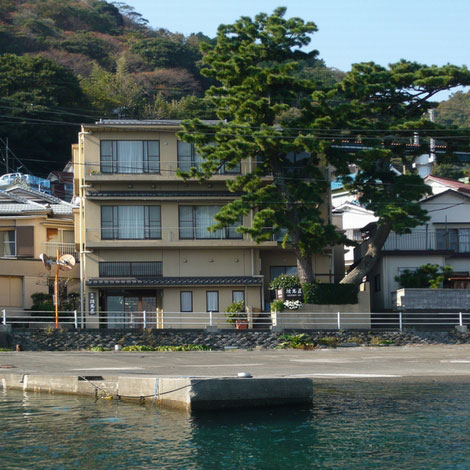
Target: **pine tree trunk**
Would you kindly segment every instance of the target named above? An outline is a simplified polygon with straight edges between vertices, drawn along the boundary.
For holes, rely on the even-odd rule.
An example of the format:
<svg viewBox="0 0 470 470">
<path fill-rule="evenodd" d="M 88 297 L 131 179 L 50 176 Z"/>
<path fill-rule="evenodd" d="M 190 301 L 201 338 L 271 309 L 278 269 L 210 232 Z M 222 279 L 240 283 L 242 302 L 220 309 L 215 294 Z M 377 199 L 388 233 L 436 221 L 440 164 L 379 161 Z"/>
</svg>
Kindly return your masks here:
<svg viewBox="0 0 470 470">
<path fill-rule="evenodd" d="M 297 261 L 298 275 L 301 284 L 310 283 L 314 283 L 314 278 L 312 262 L 312 256 L 302 256 L 300 253 L 296 252 Z"/>
<path fill-rule="evenodd" d="M 379 258 L 380 252 L 391 230 L 391 224 L 383 224 L 378 226 L 375 235 L 367 242 L 368 244 L 366 252 L 356 267 L 343 278 L 340 282 L 342 284 L 354 284 L 358 286 L 360 285 L 363 279 L 374 267 Z"/>
</svg>

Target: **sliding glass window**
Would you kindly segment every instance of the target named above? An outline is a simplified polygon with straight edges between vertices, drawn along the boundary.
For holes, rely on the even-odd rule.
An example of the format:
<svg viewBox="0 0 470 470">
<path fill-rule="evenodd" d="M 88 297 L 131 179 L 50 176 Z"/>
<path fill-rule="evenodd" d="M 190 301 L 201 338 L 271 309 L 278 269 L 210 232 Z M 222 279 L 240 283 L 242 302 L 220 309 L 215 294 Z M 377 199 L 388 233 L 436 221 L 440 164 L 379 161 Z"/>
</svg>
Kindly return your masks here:
<svg viewBox="0 0 470 470">
<path fill-rule="evenodd" d="M 207 229 L 216 223 L 214 216 L 221 208 L 220 206 L 179 206 L 179 239 L 243 239 L 243 234 L 236 232 L 236 228 L 241 224 L 241 219 L 238 223 L 228 227 L 214 231 L 210 231 Z"/>
<path fill-rule="evenodd" d="M 100 145 L 100 150 L 101 172 L 104 173 L 139 174 L 144 173 L 160 173 L 160 149 L 158 140 L 148 141 L 112 140 L 101 140 Z"/>
<path fill-rule="evenodd" d="M 193 167 L 201 170 L 201 166 L 203 159 L 192 144 L 180 141 L 178 141 L 178 168 L 182 171 L 188 172 Z M 240 163 L 229 169 L 226 165 L 222 165 L 218 171 L 218 174 L 240 174 L 241 170 L 240 167 Z"/>
<path fill-rule="evenodd" d="M 104 239 L 161 239 L 161 215 L 160 206 L 101 206 L 101 238 Z"/>
</svg>

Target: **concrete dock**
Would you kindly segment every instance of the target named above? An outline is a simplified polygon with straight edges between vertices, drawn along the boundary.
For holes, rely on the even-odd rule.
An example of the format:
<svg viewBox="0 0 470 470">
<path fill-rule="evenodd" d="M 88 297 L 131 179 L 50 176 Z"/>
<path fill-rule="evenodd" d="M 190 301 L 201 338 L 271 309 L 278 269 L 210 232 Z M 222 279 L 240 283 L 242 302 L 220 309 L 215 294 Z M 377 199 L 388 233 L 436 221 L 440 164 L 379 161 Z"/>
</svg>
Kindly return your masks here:
<svg viewBox="0 0 470 470">
<path fill-rule="evenodd" d="M 315 381 L 348 381 L 352 380 L 411 381 L 470 382 L 470 345 L 433 345 L 428 346 L 380 347 L 363 347 L 310 350 L 269 350 L 249 351 L 243 350 L 203 352 L 0 352 L 0 383 L 2 387 L 56 393 L 68 393 L 137 400 L 194 411 L 200 409 L 215 409 L 231 407 L 311 403 Z M 237 378 L 239 372 L 251 372 L 252 378 Z"/>
</svg>

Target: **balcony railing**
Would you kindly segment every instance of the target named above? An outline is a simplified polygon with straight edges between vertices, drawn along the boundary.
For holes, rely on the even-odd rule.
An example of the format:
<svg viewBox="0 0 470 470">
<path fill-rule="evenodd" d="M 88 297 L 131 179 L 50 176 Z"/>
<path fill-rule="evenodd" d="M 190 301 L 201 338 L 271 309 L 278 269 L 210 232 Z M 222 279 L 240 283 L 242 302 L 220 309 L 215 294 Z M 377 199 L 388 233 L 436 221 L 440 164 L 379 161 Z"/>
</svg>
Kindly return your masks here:
<svg viewBox="0 0 470 470">
<path fill-rule="evenodd" d="M 60 255 L 69 254 L 73 255 L 78 260 L 78 254 L 75 249 L 75 243 L 53 242 L 45 242 L 45 253 L 50 257 L 56 258 L 57 250 L 59 250 Z"/>
<path fill-rule="evenodd" d="M 449 230 L 444 230 L 414 231 L 409 234 L 399 235 L 393 232 L 389 236 L 383 247 L 383 251 L 412 251 L 435 250 L 446 250 L 461 253 L 470 253 L 470 232 L 466 229 L 453 229 Z"/>
</svg>

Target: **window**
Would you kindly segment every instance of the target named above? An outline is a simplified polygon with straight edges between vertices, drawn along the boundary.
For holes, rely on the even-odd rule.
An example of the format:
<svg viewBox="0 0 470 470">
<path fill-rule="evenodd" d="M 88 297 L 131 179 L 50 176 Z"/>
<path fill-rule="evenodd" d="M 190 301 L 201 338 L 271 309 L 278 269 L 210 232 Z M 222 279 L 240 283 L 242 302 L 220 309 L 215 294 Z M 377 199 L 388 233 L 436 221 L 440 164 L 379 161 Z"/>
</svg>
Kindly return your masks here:
<svg viewBox="0 0 470 470">
<path fill-rule="evenodd" d="M 156 262 L 99 262 L 99 277 L 157 277 L 162 276 L 162 261 Z"/>
<path fill-rule="evenodd" d="M 0 257 L 16 256 L 16 241 L 15 230 L 9 231 L 0 231 Z"/>
<path fill-rule="evenodd" d="M 219 295 L 218 291 L 207 291 L 206 294 L 207 311 L 210 312 L 218 312 L 219 310 Z"/>
<path fill-rule="evenodd" d="M 101 239 L 161 239 L 161 225 L 160 206 L 101 206 Z"/>
<path fill-rule="evenodd" d="M 200 169 L 203 159 L 199 153 L 196 150 L 193 144 L 188 143 L 180 141 L 178 141 L 178 168 L 182 171 L 189 171 L 193 167 Z M 229 169 L 226 165 L 222 165 L 218 172 L 220 174 L 241 174 L 240 162 L 234 167 Z"/>
<path fill-rule="evenodd" d="M 270 279 L 272 280 L 276 278 L 282 274 L 297 275 L 297 266 L 271 266 L 270 269 Z"/>
<path fill-rule="evenodd" d="M 180 308 L 181 312 L 192 312 L 193 310 L 193 306 L 192 291 L 181 291 L 180 294 Z"/>
<path fill-rule="evenodd" d="M 160 173 L 160 157 L 159 140 L 147 141 L 102 140 L 100 144 L 101 173 L 127 173 L 131 174 L 150 173 Z"/>
<path fill-rule="evenodd" d="M 241 290 L 235 291 L 236 290 L 232 291 L 232 302 L 246 301 L 245 300 L 245 293 L 243 290 L 239 291 Z"/>
<path fill-rule="evenodd" d="M 241 220 L 238 224 L 211 232 L 207 229 L 215 223 L 214 216 L 220 209 L 220 206 L 179 206 L 179 239 L 242 239 L 243 235 L 235 230 L 237 226 L 241 225 Z"/>
<path fill-rule="evenodd" d="M 436 229 L 437 249 L 451 250 L 456 251 L 458 250 L 458 229 Z"/>
</svg>

